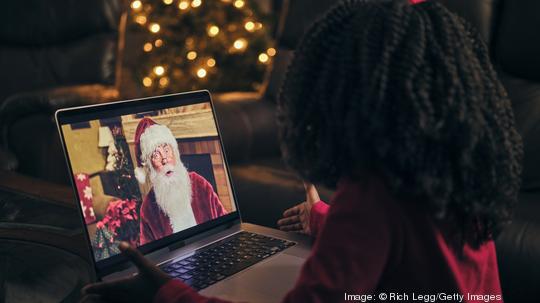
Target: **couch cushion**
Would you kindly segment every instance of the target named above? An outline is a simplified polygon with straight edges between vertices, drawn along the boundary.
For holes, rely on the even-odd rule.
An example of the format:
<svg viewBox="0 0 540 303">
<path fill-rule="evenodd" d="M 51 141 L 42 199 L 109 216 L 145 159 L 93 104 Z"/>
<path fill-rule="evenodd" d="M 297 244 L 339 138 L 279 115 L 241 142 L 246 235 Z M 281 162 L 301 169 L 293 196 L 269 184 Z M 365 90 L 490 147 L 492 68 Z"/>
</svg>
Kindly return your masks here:
<svg viewBox="0 0 540 303">
<path fill-rule="evenodd" d="M 276 128 L 277 129 L 275 113 L 276 105 L 263 99 L 261 100 L 259 95 L 236 93 L 229 93 L 227 94 L 215 94 L 213 98 L 223 140 L 229 163 L 233 164 L 251 161 L 258 158 L 268 158 L 279 157 L 280 153 Z"/>
<path fill-rule="evenodd" d="M 522 190 L 527 190 L 540 189 L 540 94 L 540 83 L 531 82 L 523 79 L 515 78 L 505 74 L 500 74 L 500 77 L 507 90 L 513 105 L 516 123 L 518 130 L 522 137 L 524 145 L 524 155 L 522 179 Z"/>
<path fill-rule="evenodd" d="M 540 297 L 540 288 L 538 288 L 538 281 L 540 281 L 540 246 L 539 236 L 540 232 L 540 221 L 537 216 L 540 212 L 540 192 L 532 192 L 528 193 L 522 193 L 519 198 L 519 202 L 516 208 L 513 222 L 503 230 L 496 240 L 497 253 L 501 283 L 505 303 L 521 302 L 531 302 L 531 298 L 536 298 Z"/>
<path fill-rule="evenodd" d="M 83 3 L 77 0 L 66 0 L 44 1 L 40 0 L 14 1 L 3 2 L 3 24 L 0 28 L 0 65 L 4 69 L 0 79 L 0 104 L 9 96 L 21 92 L 75 84 L 113 84 L 115 80 L 119 35 L 122 29 L 121 15 L 125 8 L 121 0 L 99 0 Z"/>
<path fill-rule="evenodd" d="M 301 202 L 305 201 L 305 192 L 302 182 L 295 173 L 286 168 L 285 164 L 278 158 L 262 160 L 243 165 L 236 165 L 231 168 L 233 183 L 240 208 L 242 219 L 247 222 L 275 228 L 277 220 L 281 218 L 284 211 L 285 210 Z M 322 200 L 329 202 L 333 193 L 334 192 L 322 186 L 316 186 Z"/>
<path fill-rule="evenodd" d="M 2 89 L 0 93 L 0 103 L 10 95 L 20 92 L 68 85 L 97 83 L 102 84 L 113 84 L 115 79 L 115 61 L 117 50 L 118 35 L 114 33 L 104 33 L 70 43 L 40 48 L 36 48 L 5 46 L 0 47 L 0 64 L 5 72 L 0 74 L 0 81 Z"/>
<path fill-rule="evenodd" d="M 39 0 L 11 1 L 2 1 L 3 15 L 2 21 L 3 25 L 0 29 L 0 40 L 3 46 L 9 45 L 19 47 L 38 47 L 55 44 L 60 44 L 89 36 L 94 34 L 114 31 L 118 29 L 119 19 L 123 8 L 120 0 L 98 0 L 86 2 L 75 0 L 47 1 Z"/>
<path fill-rule="evenodd" d="M 333 6 L 339 2 L 338 0 L 320 0 L 316 1 L 308 0 L 289 0 L 284 7 L 287 11 L 282 16 L 280 21 L 278 37 L 280 49 L 281 48 L 295 49 L 297 45 L 304 33 L 311 24 Z"/>
<path fill-rule="evenodd" d="M 536 0 L 523 0 L 519 1 L 507 0 L 502 4 L 499 21 L 498 22 L 497 37 L 493 44 L 495 57 L 495 61 L 499 64 L 504 71 L 518 77 L 526 79 L 540 81 L 540 18 L 537 16 L 540 11 L 540 1 Z"/>
<path fill-rule="evenodd" d="M 492 35 L 492 22 L 494 11 L 494 7 L 496 0 L 477 0 L 473 1 L 469 0 L 436 0 L 447 7 L 451 11 L 457 14 L 466 20 L 477 29 L 485 41 L 489 43 Z"/>
</svg>

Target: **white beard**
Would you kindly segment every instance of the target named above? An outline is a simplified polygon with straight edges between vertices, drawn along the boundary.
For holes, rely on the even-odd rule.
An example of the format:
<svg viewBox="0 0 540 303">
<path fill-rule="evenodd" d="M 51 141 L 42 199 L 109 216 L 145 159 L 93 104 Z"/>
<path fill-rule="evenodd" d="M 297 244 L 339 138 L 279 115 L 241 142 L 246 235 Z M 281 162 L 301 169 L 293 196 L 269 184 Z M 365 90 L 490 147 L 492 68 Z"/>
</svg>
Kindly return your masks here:
<svg viewBox="0 0 540 303">
<path fill-rule="evenodd" d="M 191 184 L 188 171 L 178 158 L 176 167 L 167 163 L 159 174 L 150 164 L 150 180 L 153 186 L 156 202 L 160 208 L 169 218 L 172 229 L 174 233 L 187 229 L 196 225 L 195 219 L 191 205 L 192 193 Z M 168 176 L 164 175 L 168 171 L 173 171 L 172 175 Z"/>
</svg>

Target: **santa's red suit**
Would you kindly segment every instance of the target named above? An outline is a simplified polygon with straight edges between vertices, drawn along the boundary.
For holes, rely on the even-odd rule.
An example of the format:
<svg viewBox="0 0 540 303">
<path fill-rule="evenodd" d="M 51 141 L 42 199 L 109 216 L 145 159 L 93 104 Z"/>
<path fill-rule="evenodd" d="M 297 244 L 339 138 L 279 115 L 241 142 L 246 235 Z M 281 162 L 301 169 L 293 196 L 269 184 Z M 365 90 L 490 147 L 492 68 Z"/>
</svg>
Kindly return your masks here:
<svg viewBox="0 0 540 303">
<path fill-rule="evenodd" d="M 209 182 L 201 176 L 194 172 L 190 172 L 189 175 L 191 183 L 192 191 L 191 207 L 197 224 L 200 224 L 209 220 L 217 218 L 227 213 Z M 140 212 L 140 231 L 141 229 L 140 242 L 141 245 L 161 238 L 172 234 L 173 230 L 168 216 L 161 210 L 156 201 L 153 190 L 151 190 L 147 195 L 142 204 Z"/>
</svg>

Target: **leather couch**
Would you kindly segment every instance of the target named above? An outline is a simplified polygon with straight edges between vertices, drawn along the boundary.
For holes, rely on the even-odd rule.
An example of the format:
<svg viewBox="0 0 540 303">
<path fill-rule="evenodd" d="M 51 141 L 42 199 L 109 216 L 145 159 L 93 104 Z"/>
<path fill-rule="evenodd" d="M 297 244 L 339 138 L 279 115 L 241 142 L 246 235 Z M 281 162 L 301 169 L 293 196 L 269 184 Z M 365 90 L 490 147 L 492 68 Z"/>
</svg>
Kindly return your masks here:
<svg viewBox="0 0 540 303">
<path fill-rule="evenodd" d="M 57 183 L 69 183 L 52 113 L 58 108 L 112 101 L 119 98 L 120 67 L 126 14 L 126 2 L 119 0 L 95 0 L 84 4 L 76 0 L 51 1 L 31 0 L 29 1 L 10 1 L 3 3 L 4 13 L 4 25 L 0 30 L 0 66 L 3 71 L 0 76 L 0 169 L 11 170 Z"/>
<path fill-rule="evenodd" d="M 92 273 L 80 223 L 69 188 L 27 177 L 23 175 L 36 177 L 43 180 L 67 184 L 69 179 L 53 116 L 54 111 L 59 108 L 116 100 L 119 96 L 120 63 L 123 45 L 123 29 L 126 18 L 124 0 L 96 0 L 88 2 L 73 0 L 51 1 L 30 0 L 26 1 L 6 1 L 2 3 L 3 13 L 3 25 L 0 29 L 0 131 L 0 228 L 0 302 L 78 302 L 81 287 L 91 281 Z M 13 191 L 26 193 L 21 196 L 9 194 Z M 11 174 L 5 170 L 15 171 L 20 174 Z M 25 195 L 40 197 L 34 200 Z"/>
</svg>

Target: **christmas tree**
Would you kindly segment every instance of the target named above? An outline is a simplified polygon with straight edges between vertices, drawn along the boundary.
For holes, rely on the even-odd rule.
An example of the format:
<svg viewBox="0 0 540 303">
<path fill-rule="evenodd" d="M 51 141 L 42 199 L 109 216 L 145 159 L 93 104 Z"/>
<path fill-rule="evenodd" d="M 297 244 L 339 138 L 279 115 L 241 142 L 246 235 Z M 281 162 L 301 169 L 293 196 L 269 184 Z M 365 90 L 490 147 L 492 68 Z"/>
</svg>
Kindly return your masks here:
<svg viewBox="0 0 540 303">
<path fill-rule="evenodd" d="M 105 194 L 113 196 L 117 198 L 108 202 L 107 208 L 104 216 L 96 225 L 96 236 L 93 241 L 93 246 L 97 258 L 106 257 L 118 253 L 116 247 L 120 241 L 126 241 L 134 246 L 138 246 L 139 242 L 139 218 L 141 199 L 141 194 L 136 180 L 133 175 L 133 165 L 129 155 L 129 148 L 123 130 L 120 118 L 100 119 L 103 131 L 100 130 L 100 136 L 103 136 L 105 142 L 109 141 L 106 169 L 107 172 L 101 173 L 102 183 Z"/>
<path fill-rule="evenodd" d="M 122 129 L 121 125 L 114 125 L 112 131 L 116 148 L 118 150 L 116 154 L 115 168 L 117 192 L 116 196 L 122 199 L 129 200 L 134 200 L 138 203 L 141 203 L 140 199 L 141 195 L 137 182 L 134 177 L 133 172 L 134 170 L 133 165 L 129 156 L 129 147 Z"/>
<path fill-rule="evenodd" d="M 248 91 L 257 90 L 261 83 L 267 66 L 276 52 L 271 42 L 269 16 L 262 13 L 256 1 L 250 0 L 135 0 L 131 2 L 130 22 L 132 29 L 144 37 L 142 45 L 135 51 L 138 64 L 135 71 L 135 81 L 141 85 L 148 94 L 160 94 L 206 88 L 215 91 L 224 91 L 239 90 Z"/>
</svg>

